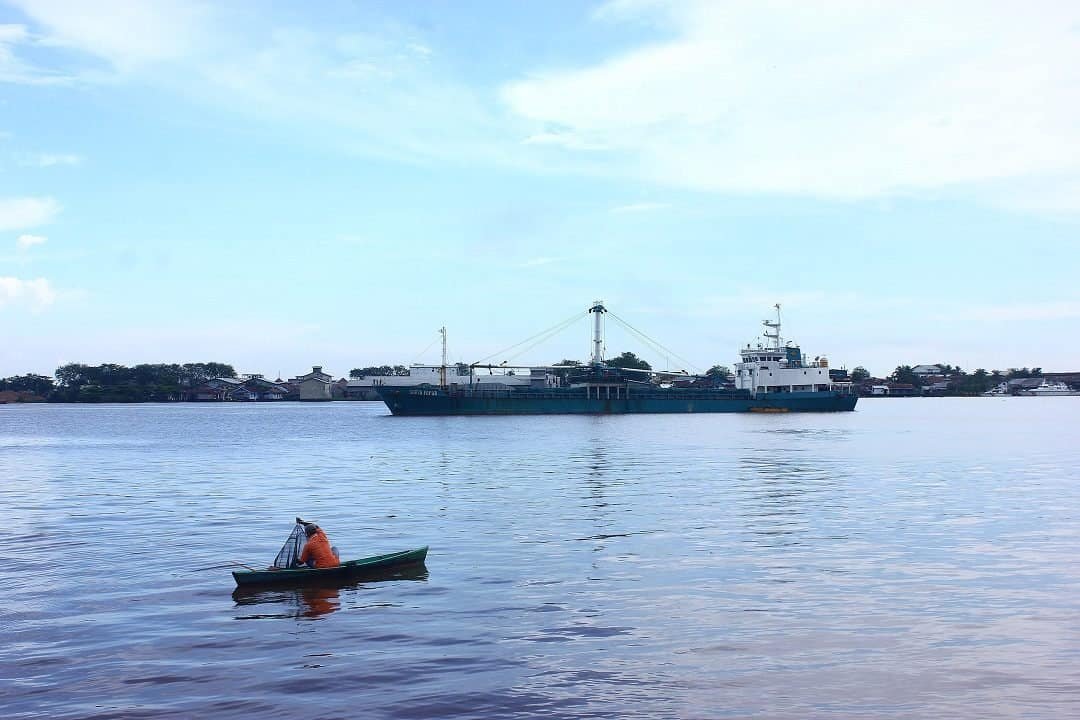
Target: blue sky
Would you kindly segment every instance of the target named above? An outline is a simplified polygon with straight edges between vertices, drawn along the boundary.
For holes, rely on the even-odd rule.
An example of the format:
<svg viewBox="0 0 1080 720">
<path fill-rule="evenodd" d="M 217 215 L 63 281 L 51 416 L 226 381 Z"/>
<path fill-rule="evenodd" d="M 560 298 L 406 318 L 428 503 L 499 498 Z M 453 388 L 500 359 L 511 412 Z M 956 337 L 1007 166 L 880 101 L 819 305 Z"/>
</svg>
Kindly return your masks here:
<svg viewBox="0 0 1080 720">
<path fill-rule="evenodd" d="M 785 306 L 785 334 L 833 363 L 884 374 L 900 363 L 949 362 L 969 369 L 1040 365 L 1049 370 L 1080 370 L 1080 5 L 1073 3 L 831 3 L 618 1 L 604 3 L 324 2 L 313 11 L 295 3 L 0 1 L 0 375 L 53 371 L 60 363 L 230 361 L 239 371 L 291 376 L 319 363 L 338 376 L 359 365 L 437 361 L 436 330 L 448 327 L 451 360 L 483 359 L 604 299 L 614 312 L 701 369 L 732 362 L 776 301 Z M 516 361 L 543 363 L 589 355 L 589 327 L 585 320 Z M 661 368 L 685 365 L 651 351 L 608 323 L 608 355 L 631 349 Z"/>
</svg>

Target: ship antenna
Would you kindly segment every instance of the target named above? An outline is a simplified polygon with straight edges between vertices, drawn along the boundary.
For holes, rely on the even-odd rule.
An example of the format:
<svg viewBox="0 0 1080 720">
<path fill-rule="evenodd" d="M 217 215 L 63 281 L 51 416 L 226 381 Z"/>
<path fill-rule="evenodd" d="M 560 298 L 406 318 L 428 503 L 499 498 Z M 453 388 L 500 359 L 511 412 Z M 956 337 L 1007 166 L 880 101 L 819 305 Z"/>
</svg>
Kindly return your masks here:
<svg viewBox="0 0 1080 720">
<path fill-rule="evenodd" d="M 593 350 L 591 361 L 594 365 L 603 363 L 603 330 L 602 315 L 607 312 L 602 300 L 596 300 L 588 312 L 595 313 L 594 325 Z"/>
<path fill-rule="evenodd" d="M 440 386 L 446 388 L 447 352 L 447 332 L 445 326 L 442 326 L 439 331 L 442 339 L 442 350 L 440 372 Z"/>
</svg>

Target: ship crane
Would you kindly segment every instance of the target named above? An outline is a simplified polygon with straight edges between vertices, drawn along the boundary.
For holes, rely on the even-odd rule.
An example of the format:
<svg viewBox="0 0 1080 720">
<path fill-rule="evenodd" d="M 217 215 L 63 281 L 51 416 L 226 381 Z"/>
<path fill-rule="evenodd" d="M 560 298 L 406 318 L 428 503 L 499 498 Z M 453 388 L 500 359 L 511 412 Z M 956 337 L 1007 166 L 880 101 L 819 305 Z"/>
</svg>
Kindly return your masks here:
<svg viewBox="0 0 1080 720">
<path fill-rule="evenodd" d="M 598 365 L 603 363 L 603 352 L 604 348 L 603 339 L 603 316 L 607 311 L 603 304 L 603 300 L 596 300 L 588 312 L 594 315 L 594 325 L 593 348 L 591 364 Z"/>
<path fill-rule="evenodd" d="M 774 305 L 776 312 L 776 321 L 764 320 L 763 325 L 767 328 L 763 334 L 764 337 L 773 341 L 772 349 L 780 350 L 782 345 L 781 331 L 781 318 L 780 313 L 781 305 L 778 303 Z"/>
<path fill-rule="evenodd" d="M 625 321 L 607 309 L 602 300 L 596 300 L 584 313 L 580 312 L 555 326 L 530 337 L 518 343 L 470 364 L 471 368 L 492 368 L 491 360 L 509 353 L 513 353 L 509 359 L 500 364 L 506 367 L 525 367 L 540 368 L 552 366 L 521 366 L 508 364 L 513 360 L 589 315 L 593 316 L 593 329 L 589 365 L 605 365 L 604 355 L 606 350 L 604 335 L 605 316 L 609 316 L 625 329 L 640 340 L 644 342 L 646 346 L 667 358 L 674 358 L 697 372 L 694 365 Z M 685 370 L 675 371 L 663 371 L 651 370 L 654 375 L 692 375 Z"/>
</svg>

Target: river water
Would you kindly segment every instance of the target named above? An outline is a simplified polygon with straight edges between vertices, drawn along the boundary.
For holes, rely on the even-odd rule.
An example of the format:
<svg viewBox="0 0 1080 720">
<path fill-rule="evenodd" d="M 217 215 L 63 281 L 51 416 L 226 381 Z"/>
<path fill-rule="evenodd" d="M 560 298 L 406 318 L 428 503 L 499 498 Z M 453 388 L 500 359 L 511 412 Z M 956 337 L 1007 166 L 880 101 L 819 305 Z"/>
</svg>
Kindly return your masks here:
<svg viewBox="0 0 1080 720">
<path fill-rule="evenodd" d="M 393 418 L 378 403 L 0 406 L 0 632 L 0 702 L 6 718 L 932 718 L 1066 718 L 1080 715 L 1080 399 L 1066 398 L 863 399 L 853 414 Z M 318 521 L 347 558 L 431 545 L 425 573 L 314 591 L 282 590 L 235 596 L 229 569 L 196 570 L 235 561 L 263 567 L 273 559 L 298 514 Z"/>
</svg>

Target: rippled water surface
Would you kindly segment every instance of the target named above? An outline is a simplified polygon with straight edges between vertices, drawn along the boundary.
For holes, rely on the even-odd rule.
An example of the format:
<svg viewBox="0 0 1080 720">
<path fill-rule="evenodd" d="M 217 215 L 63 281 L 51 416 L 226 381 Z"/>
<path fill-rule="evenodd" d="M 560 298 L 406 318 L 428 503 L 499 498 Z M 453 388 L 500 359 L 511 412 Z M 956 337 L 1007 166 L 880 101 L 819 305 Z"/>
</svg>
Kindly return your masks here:
<svg viewBox="0 0 1080 720">
<path fill-rule="evenodd" d="M 1080 398 L 863 399 L 855 413 L 820 415 L 716 415 L 600 417 L 392 418 L 379 403 L 0 407 L 0 630 L 0 702 L 6 718 L 515 718 L 649 717 L 1060 718 L 1080 716 Z M 299 515 L 318 520 L 346 558 L 430 545 L 426 571 L 404 578 L 327 588 L 236 594 L 229 569 L 195 570 L 231 562 L 267 565 Z"/>
</svg>

